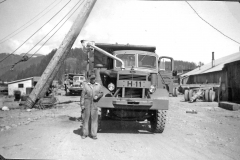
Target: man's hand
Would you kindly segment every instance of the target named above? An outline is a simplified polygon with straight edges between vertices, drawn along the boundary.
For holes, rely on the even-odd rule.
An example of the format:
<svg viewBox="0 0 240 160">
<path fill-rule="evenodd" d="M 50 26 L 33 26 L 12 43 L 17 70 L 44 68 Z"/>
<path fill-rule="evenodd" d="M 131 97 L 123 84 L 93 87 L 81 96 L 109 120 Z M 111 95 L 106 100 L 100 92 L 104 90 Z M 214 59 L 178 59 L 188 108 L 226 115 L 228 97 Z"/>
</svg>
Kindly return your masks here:
<svg viewBox="0 0 240 160">
<path fill-rule="evenodd" d="M 97 100 L 98 98 L 98 96 L 94 96 L 94 100 Z"/>
<path fill-rule="evenodd" d="M 85 110 L 85 107 L 83 106 L 81 106 L 81 114 L 83 114 Z"/>
<path fill-rule="evenodd" d="M 82 105 L 81 108 L 83 111 L 85 108 L 85 106 Z"/>
</svg>

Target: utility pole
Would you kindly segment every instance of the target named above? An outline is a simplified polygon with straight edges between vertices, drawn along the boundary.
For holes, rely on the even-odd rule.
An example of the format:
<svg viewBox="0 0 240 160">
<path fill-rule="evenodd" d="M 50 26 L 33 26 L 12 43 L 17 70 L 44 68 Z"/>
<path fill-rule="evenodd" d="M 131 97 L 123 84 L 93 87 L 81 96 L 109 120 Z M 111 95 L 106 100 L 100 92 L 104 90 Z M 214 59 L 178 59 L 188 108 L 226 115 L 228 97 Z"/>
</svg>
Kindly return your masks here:
<svg viewBox="0 0 240 160">
<path fill-rule="evenodd" d="M 83 27 L 93 7 L 97 0 L 85 0 L 84 5 L 81 9 L 81 10 L 73 24 L 67 35 L 66 35 L 59 48 L 49 63 L 35 87 L 27 99 L 24 105 L 29 108 L 32 108 L 38 99 L 42 98 L 45 94 L 50 85 L 54 79 L 59 69 L 67 55 L 70 52 L 71 48 L 79 34 Z"/>
</svg>

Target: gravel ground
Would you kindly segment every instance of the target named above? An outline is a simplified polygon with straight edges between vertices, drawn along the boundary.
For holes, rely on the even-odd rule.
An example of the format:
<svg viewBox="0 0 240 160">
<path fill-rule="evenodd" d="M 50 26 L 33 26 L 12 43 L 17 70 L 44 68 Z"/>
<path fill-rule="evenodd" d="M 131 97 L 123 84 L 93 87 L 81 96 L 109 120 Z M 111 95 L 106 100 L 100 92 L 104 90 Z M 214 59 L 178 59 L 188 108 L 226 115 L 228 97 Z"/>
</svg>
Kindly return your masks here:
<svg viewBox="0 0 240 160">
<path fill-rule="evenodd" d="M 94 140 L 90 138 L 81 139 L 80 135 L 82 122 L 78 121 L 81 111 L 79 105 L 79 96 L 62 96 L 56 96 L 62 104 L 58 104 L 54 108 L 42 110 L 32 109 L 34 110 L 15 109 L 8 111 L 0 111 L 0 154 L 6 158 L 57 159 L 146 159 L 146 158 L 171 160 L 172 159 L 196 159 L 203 160 L 203 159 L 224 160 L 233 159 L 240 160 L 240 111 L 230 111 L 219 108 L 216 102 L 202 102 L 188 103 L 183 101 L 183 96 L 174 97 L 170 97 L 170 107 L 167 114 L 167 121 L 165 129 L 162 134 L 155 134 L 151 132 L 149 122 L 129 122 L 103 121 L 102 131 L 98 135 L 98 139 Z M 198 114 L 187 113 L 185 112 L 195 110 Z M 4 101 L 5 97 L 1 97 L 0 102 Z M 62 103 L 71 101 L 73 103 Z"/>
</svg>

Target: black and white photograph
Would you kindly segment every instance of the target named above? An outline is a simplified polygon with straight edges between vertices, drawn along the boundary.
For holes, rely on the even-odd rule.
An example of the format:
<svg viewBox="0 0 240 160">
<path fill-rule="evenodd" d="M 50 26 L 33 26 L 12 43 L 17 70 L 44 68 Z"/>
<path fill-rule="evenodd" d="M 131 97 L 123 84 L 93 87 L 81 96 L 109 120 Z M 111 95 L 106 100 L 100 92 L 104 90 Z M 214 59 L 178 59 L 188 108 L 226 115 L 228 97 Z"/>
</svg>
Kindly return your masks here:
<svg viewBox="0 0 240 160">
<path fill-rule="evenodd" d="M 205 0 L 193 1 L 155 0 L 0 0 L 0 160 L 14 159 L 111 160 L 144 160 L 148 159 L 171 160 L 240 160 L 240 0 Z"/>
</svg>

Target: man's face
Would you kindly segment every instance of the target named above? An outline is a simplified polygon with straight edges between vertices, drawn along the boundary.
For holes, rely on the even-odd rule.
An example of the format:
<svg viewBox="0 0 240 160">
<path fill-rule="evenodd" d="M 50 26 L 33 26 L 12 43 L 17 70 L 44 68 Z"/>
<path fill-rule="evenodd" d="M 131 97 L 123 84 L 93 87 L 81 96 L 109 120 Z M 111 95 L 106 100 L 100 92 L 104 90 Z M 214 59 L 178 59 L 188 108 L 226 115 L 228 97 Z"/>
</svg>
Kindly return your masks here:
<svg viewBox="0 0 240 160">
<path fill-rule="evenodd" d="M 95 78 L 91 78 L 90 81 L 91 84 L 94 84 L 95 82 Z"/>
</svg>

